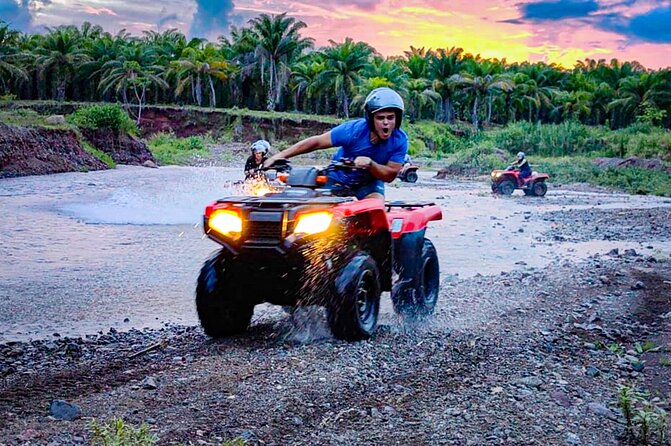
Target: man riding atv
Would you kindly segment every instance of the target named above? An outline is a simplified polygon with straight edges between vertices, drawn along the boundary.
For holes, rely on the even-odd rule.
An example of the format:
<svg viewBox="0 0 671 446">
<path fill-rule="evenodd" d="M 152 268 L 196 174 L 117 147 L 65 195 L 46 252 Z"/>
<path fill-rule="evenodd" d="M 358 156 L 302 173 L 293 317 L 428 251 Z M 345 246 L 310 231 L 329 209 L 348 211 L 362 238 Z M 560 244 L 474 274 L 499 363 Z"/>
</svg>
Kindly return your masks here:
<svg viewBox="0 0 671 446">
<path fill-rule="evenodd" d="M 511 163 L 511 167 L 517 168 L 520 172 L 520 178 L 525 179 L 532 175 L 532 170 L 528 161 L 525 156 L 524 152 L 521 151 L 517 153 L 516 160 Z"/>
<path fill-rule="evenodd" d="M 261 173 L 261 169 L 264 163 L 267 159 L 267 153 L 270 148 L 270 143 L 267 141 L 262 139 L 255 142 L 251 145 L 251 154 L 246 161 L 244 170 L 245 172 L 245 179 L 257 176 Z"/>
<path fill-rule="evenodd" d="M 332 159 L 332 163 L 345 159 L 352 159 L 357 169 L 328 169 L 328 181 L 324 188 L 331 189 L 335 195 L 353 195 L 359 199 L 368 198 L 384 199 L 384 182 L 392 182 L 401 170 L 408 148 L 408 138 L 405 132 L 400 129 L 405 105 L 400 95 L 390 88 L 382 87 L 373 90 L 367 97 L 364 104 L 364 118 L 344 122 L 328 132 L 302 140 L 266 160 L 263 166 L 270 167 L 279 159 L 287 159 L 298 155 L 332 147 L 339 147 Z"/>
</svg>

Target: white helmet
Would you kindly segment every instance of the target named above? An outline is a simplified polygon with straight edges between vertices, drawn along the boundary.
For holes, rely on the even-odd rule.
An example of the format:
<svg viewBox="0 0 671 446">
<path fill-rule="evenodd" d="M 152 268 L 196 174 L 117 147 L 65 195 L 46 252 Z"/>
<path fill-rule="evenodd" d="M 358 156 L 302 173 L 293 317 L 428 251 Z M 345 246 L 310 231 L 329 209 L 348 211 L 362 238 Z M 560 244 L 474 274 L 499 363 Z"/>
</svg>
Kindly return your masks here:
<svg viewBox="0 0 671 446">
<path fill-rule="evenodd" d="M 251 148 L 252 152 L 267 153 L 270 148 L 270 143 L 267 141 L 262 139 L 254 142 L 251 146 Z"/>
<path fill-rule="evenodd" d="M 520 159 L 524 159 L 525 157 L 525 153 L 521 151 L 517 153 L 517 158 Z"/>
</svg>

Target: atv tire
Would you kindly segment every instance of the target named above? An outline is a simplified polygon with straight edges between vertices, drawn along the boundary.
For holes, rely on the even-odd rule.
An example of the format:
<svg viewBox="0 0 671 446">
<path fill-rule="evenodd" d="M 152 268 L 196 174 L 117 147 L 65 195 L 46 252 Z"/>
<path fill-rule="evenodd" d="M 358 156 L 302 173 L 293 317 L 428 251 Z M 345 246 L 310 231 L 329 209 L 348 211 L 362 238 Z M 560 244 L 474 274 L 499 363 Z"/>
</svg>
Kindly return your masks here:
<svg viewBox="0 0 671 446">
<path fill-rule="evenodd" d="M 348 341 L 357 341 L 370 338 L 377 324 L 379 309 L 381 289 L 379 271 L 375 260 L 368 254 L 364 252 L 356 253 L 340 272 L 334 281 L 333 300 L 327 307 L 327 318 L 331 331 L 336 338 Z"/>
<path fill-rule="evenodd" d="M 546 194 L 547 190 L 547 186 L 545 182 L 543 181 L 538 181 L 540 182 L 535 182 L 532 186 L 531 191 L 532 189 L 532 194 L 539 197 L 543 197 Z"/>
<path fill-rule="evenodd" d="M 226 256 L 219 252 L 205 262 L 201 270 L 197 281 L 196 296 L 196 308 L 202 326 L 206 334 L 214 338 L 224 337 L 241 333 L 247 329 L 252 318 L 254 305 L 244 301 L 237 283 L 226 270 Z"/>
<path fill-rule="evenodd" d="M 399 283 L 394 286 L 392 290 L 391 296 L 396 312 L 407 319 L 421 319 L 431 315 L 435 308 L 438 297 L 440 284 L 439 263 L 437 253 L 435 248 L 431 241 L 425 238 L 423 241 L 422 251 L 420 259 L 421 264 L 417 272 L 415 277 L 407 278 L 400 277 Z"/>
<path fill-rule="evenodd" d="M 408 172 L 405 177 L 405 181 L 409 183 L 416 183 L 418 179 L 418 175 L 417 173 L 413 171 L 414 172 Z"/>
<path fill-rule="evenodd" d="M 503 195 L 512 195 L 515 189 L 515 185 L 513 181 L 509 180 L 504 180 L 498 183 L 498 191 Z"/>
</svg>

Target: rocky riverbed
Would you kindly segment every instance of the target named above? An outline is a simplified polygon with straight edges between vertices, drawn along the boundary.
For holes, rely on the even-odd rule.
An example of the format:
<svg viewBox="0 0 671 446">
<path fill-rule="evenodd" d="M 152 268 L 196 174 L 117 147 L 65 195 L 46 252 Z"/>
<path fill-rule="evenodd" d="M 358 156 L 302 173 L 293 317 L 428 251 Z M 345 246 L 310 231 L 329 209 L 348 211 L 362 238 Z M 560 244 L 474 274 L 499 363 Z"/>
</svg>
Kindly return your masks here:
<svg viewBox="0 0 671 446">
<path fill-rule="evenodd" d="M 385 294 L 380 326 L 372 340 L 350 344 L 331 338 L 318 311 L 305 309 L 294 316 L 260 307 L 247 334 L 220 341 L 209 340 L 193 320 L 180 321 L 163 315 L 159 329 L 134 328 L 139 317 L 127 304 L 172 305 L 173 315 L 193 299 L 173 287 L 173 305 L 141 290 L 122 305 L 129 321 L 116 324 L 80 309 L 77 314 L 90 321 L 59 332 L 52 329 L 68 319 L 42 311 L 50 306 L 35 303 L 33 315 L 10 311 L 50 289 L 71 310 L 77 306 L 63 298 L 62 287 L 73 286 L 87 300 L 86 286 L 109 287 L 117 278 L 89 268 L 80 280 L 72 269 L 87 256 L 54 260 L 46 245 L 35 248 L 48 263 L 30 262 L 30 255 L 19 257 L 10 248 L 20 235 L 3 219 L 4 253 L 15 254 L 0 278 L 14 293 L 2 292 L 2 323 L 13 324 L 0 347 L 0 444 L 57 445 L 90 444 L 90 422 L 122 418 L 133 427 L 146 423 L 162 444 L 218 444 L 237 437 L 252 445 L 523 444 L 638 444 L 641 430 L 627 431 L 627 421 L 617 404 L 620 387 L 650 392 L 645 399 L 656 408 L 669 409 L 671 373 L 671 255 L 670 206 L 669 200 L 550 188 L 546 199 L 517 196 L 499 199 L 486 193 L 487 185 L 474 182 L 434 182 L 426 174 L 417 185 L 389 187 L 390 198 L 431 198 L 443 206 L 444 218 L 428 232 L 438 248 L 441 265 L 441 291 L 435 315 L 424 323 L 406 323 L 392 314 Z M 100 172 L 86 180 L 104 192 L 88 214 L 76 205 L 91 198 L 87 191 L 59 189 L 58 203 L 29 192 L 31 184 L 8 182 L 1 203 L 24 217 L 38 215 L 55 224 L 75 220 L 85 249 L 88 237 L 112 243 L 115 263 L 124 264 L 137 250 L 133 234 L 154 222 L 104 221 L 121 215 L 112 172 Z M 151 265 L 156 274 L 183 276 L 176 266 L 186 259 L 169 252 Z M 132 274 L 114 291 L 121 300 L 132 286 L 141 289 L 146 277 Z M 26 337 L 20 326 L 53 316 L 54 322 Z M 186 250 L 193 271 L 198 269 L 196 258 L 212 248 L 205 239 L 201 248 Z M 40 281 L 28 281 L 27 265 L 46 276 Z M 166 226 L 180 232 L 188 221 L 176 220 Z M 185 181 L 194 171 L 180 171 L 173 181 Z M 160 248 L 172 247 L 159 237 L 156 242 Z M 116 202 L 110 215 L 100 211 Z M 158 176 L 163 169 L 141 171 Z M 660 430 L 650 433 L 653 444 Z M 126 200 L 121 208 L 133 209 Z M 77 301 L 78 292 L 67 296 Z"/>
</svg>

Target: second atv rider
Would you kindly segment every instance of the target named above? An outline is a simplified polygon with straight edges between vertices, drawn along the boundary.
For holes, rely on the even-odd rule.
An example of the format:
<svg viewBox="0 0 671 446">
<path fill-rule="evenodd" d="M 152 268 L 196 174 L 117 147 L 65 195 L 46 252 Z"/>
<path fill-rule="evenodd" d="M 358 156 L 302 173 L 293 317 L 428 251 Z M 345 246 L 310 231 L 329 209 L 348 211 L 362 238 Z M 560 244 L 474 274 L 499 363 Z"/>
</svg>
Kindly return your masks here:
<svg viewBox="0 0 671 446">
<path fill-rule="evenodd" d="M 408 138 L 405 132 L 400 129 L 405 105 L 400 95 L 390 88 L 382 87 L 373 90 L 366 98 L 364 105 L 364 118 L 347 121 L 320 135 L 309 137 L 274 155 L 265 161 L 264 166 L 269 167 L 277 160 L 290 158 L 298 155 L 332 147 L 339 147 L 332 159 L 332 163 L 345 159 L 352 159 L 357 169 L 336 169 L 331 166 L 328 170 L 328 181 L 325 187 L 337 194 L 355 195 L 358 199 L 369 198 L 384 199 L 384 182 L 392 182 L 400 171 L 408 150 Z"/>
<path fill-rule="evenodd" d="M 532 170 L 524 152 L 520 151 L 517 154 L 516 160 L 511 165 L 520 170 L 520 178 L 525 179 L 532 175 Z"/>
<path fill-rule="evenodd" d="M 267 154 L 271 144 L 265 140 L 258 140 L 251 145 L 251 154 L 246 161 L 244 169 L 245 173 L 245 180 L 251 177 L 255 177 L 261 174 L 261 169 L 264 163 L 267 159 Z"/>
</svg>

